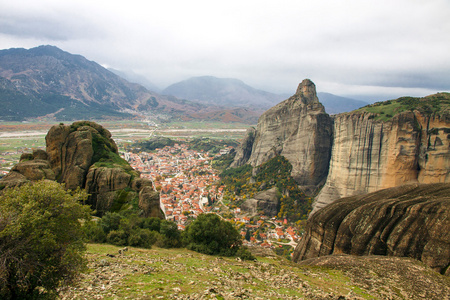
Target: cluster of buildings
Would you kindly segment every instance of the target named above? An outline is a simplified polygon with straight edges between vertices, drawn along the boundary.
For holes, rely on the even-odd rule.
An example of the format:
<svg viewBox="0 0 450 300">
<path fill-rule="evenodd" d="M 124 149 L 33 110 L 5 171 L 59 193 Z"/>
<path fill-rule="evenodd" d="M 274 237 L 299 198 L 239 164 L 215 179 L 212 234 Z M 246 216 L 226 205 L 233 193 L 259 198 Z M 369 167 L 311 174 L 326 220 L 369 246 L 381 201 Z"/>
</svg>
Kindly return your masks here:
<svg viewBox="0 0 450 300">
<path fill-rule="evenodd" d="M 218 185 L 220 178 L 210 164 L 215 156 L 203 151 L 189 150 L 187 144 L 179 143 L 172 146 L 168 146 L 151 153 L 145 152 L 133 153 L 129 152 L 122 154 L 134 169 L 140 171 L 142 177 L 152 179 L 155 189 L 160 192 L 161 208 L 168 220 L 172 220 L 178 224 L 179 229 L 183 230 L 188 222 L 203 213 L 219 213 L 219 203 L 222 198 L 224 187 Z M 239 207 L 229 211 L 234 217 L 226 219 L 240 227 L 243 238 L 248 230 L 253 233 L 249 243 L 257 243 L 267 247 L 272 247 L 270 240 L 282 241 L 293 245 L 298 241 L 299 237 L 295 229 L 288 226 L 286 220 L 271 219 L 262 215 L 259 220 L 254 222 L 247 216 L 242 215 Z M 227 154 L 229 149 L 226 148 L 217 155 Z"/>
<path fill-rule="evenodd" d="M 223 188 L 216 185 L 219 179 L 215 171 L 211 166 L 211 160 L 215 157 L 201 151 L 188 150 L 187 144 L 176 144 L 173 146 L 167 146 L 154 153 L 141 152 L 138 154 L 126 153 L 125 157 L 133 168 L 141 172 L 141 176 L 152 180 L 155 188 L 160 192 L 160 197 L 161 207 L 167 219 L 175 221 L 178 225 L 180 229 L 184 229 L 186 224 L 189 219 L 196 218 L 200 213 L 211 212 L 211 206 L 205 205 L 209 202 L 216 201 L 222 196 Z"/>
</svg>

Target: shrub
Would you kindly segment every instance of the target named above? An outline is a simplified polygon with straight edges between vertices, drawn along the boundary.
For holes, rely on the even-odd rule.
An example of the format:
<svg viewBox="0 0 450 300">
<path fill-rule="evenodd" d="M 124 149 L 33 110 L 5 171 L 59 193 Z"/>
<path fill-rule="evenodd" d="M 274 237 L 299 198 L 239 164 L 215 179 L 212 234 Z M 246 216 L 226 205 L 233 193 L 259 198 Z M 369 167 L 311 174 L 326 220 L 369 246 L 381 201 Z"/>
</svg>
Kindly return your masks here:
<svg viewBox="0 0 450 300">
<path fill-rule="evenodd" d="M 119 246 L 123 246 L 127 244 L 128 237 L 126 233 L 122 230 L 113 230 L 109 232 L 106 239 L 108 243 Z"/>
<path fill-rule="evenodd" d="M 180 247 L 182 246 L 181 235 L 181 234 L 176 223 L 171 221 L 163 220 L 161 222 L 160 230 L 161 238 L 158 239 L 157 244 L 158 247 L 167 248 L 173 248 Z"/>
<path fill-rule="evenodd" d="M 161 219 L 155 217 L 151 217 L 149 218 L 142 218 L 139 223 L 138 222 L 140 228 L 147 229 L 154 231 L 160 232 L 161 224 Z"/>
<path fill-rule="evenodd" d="M 114 212 L 107 212 L 101 219 L 99 223 L 99 224 L 102 228 L 105 234 L 108 234 L 110 231 L 119 229 L 120 223 L 123 217 L 118 213 Z"/>
<path fill-rule="evenodd" d="M 187 227 L 184 236 L 187 248 L 202 253 L 212 255 L 217 255 L 234 256 L 242 243 L 240 234 L 235 227 L 230 223 L 219 218 L 221 217 L 214 214 L 202 214 Z"/>
<path fill-rule="evenodd" d="M 99 243 L 104 243 L 106 240 L 106 235 L 99 223 L 95 221 L 91 220 L 86 222 L 85 222 L 83 226 L 83 230 L 86 236 L 88 242 Z"/>
<path fill-rule="evenodd" d="M 132 232 L 128 238 L 128 245 L 138 247 L 147 248 L 151 248 L 152 245 L 156 243 L 156 242 L 160 236 L 159 232 L 153 231 L 148 230 L 150 229 L 137 229 Z"/>
<path fill-rule="evenodd" d="M 256 259 L 250 251 L 246 247 L 242 247 L 237 251 L 236 256 L 237 256 L 243 260 L 256 260 Z"/>
<path fill-rule="evenodd" d="M 85 247 L 83 242 L 84 234 L 79 220 L 89 220 L 91 211 L 89 207 L 79 204 L 87 198 L 87 194 L 79 190 L 75 192 L 66 191 L 62 185 L 52 181 L 40 181 L 33 184 L 29 183 L 13 189 L 5 189 L 0 197 L 0 299 L 26 299 L 42 297 L 52 298 L 56 297 L 56 289 L 63 284 L 72 282 L 85 265 L 83 254 Z"/>
</svg>

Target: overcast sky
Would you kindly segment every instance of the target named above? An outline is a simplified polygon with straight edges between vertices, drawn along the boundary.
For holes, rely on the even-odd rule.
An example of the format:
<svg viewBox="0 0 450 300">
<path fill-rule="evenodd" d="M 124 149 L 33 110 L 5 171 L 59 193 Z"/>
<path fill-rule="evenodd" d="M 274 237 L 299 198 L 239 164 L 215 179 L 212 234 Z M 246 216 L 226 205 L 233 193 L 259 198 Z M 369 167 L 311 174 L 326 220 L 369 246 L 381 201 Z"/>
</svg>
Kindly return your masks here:
<svg viewBox="0 0 450 300">
<path fill-rule="evenodd" d="M 407 95 L 421 96 L 441 91 L 450 91 L 450 0 L 282 0 L 270 1 L 238 0 L 216 1 L 208 0 L 108 1 L 76 0 L 0 0 L 0 49 L 17 47 L 30 48 L 45 44 L 54 45 L 73 54 L 79 54 L 104 66 L 140 74 L 161 88 L 190 77 L 207 75 L 239 79 L 256 88 L 272 92 L 293 94 L 301 80 L 308 77 L 316 84 L 317 90 L 362 99 L 367 96 L 381 100 Z"/>
</svg>

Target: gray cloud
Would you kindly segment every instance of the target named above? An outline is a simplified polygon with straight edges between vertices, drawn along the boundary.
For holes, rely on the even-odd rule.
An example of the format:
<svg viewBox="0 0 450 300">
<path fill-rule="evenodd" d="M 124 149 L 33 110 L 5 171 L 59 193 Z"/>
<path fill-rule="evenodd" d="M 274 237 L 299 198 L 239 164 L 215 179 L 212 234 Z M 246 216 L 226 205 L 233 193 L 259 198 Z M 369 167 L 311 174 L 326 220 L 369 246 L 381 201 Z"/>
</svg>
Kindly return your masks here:
<svg viewBox="0 0 450 300">
<path fill-rule="evenodd" d="M 131 70 L 146 77 L 161 87 L 194 76 L 209 75 L 238 78 L 257 88 L 278 92 L 293 92 L 303 78 L 311 78 L 320 90 L 343 95 L 392 97 L 404 94 L 416 95 L 449 90 L 450 60 L 448 52 L 450 41 L 447 36 L 450 31 L 450 3 L 446 0 L 394 0 L 347 0 L 344 6 L 341 1 L 324 0 L 308 1 L 288 0 L 280 1 L 232 0 L 220 2 L 202 0 L 182 1 L 175 0 L 161 1 L 94 1 L 18 0 L 11 3 L 0 3 L 0 41 L 4 48 L 15 47 L 32 47 L 41 44 L 53 44 L 65 50 L 117 69 Z"/>
</svg>

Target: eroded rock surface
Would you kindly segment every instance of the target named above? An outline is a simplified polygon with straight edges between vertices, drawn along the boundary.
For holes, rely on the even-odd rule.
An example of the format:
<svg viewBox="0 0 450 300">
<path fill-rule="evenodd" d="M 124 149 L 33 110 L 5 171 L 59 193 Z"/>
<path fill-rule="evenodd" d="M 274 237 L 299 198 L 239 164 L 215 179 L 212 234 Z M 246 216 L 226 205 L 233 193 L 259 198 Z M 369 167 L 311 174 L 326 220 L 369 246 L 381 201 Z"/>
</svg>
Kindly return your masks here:
<svg viewBox="0 0 450 300">
<path fill-rule="evenodd" d="M 334 254 L 375 255 L 406 257 L 414 258 L 423 262 L 439 273 L 449 275 L 450 257 L 450 184 L 412 184 L 378 191 L 362 196 L 354 196 L 340 199 L 317 211 L 308 221 L 306 233 L 296 248 L 293 259 L 297 262 L 316 257 Z"/>
<path fill-rule="evenodd" d="M 112 153 L 118 154 L 117 146 L 111 137 L 111 133 L 100 125 L 94 122 L 84 121 L 80 121 L 69 125 L 54 125 L 49 131 L 46 137 L 47 151 L 49 155 L 51 164 L 57 178 L 58 182 L 65 183 L 67 188 L 84 187 L 86 176 L 91 165 L 102 158 L 105 154 Z"/>
<path fill-rule="evenodd" d="M 239 146 L 236 150 L 236 154 L 234 160 L 230 166 L 231 167 L 233 168 L 241 166 L 247 163 L 252 153 L 252 149 L 254 142 L 256 133 L 256 129 L 252 127 L 252 128 L 248 129 L 245 137 Z"/>
<path fill-rule="evenodd" d="M 314 190 L 324 182 L 328 173 L 328 168 L 332 139 L 332 118 L 328 115 L 316 95 L 315 84 L 306 78 L 300 84 L 295 95 L 268 110 L 259 118 L 251 155 L 248 161 L 252 166 L 258 166 L 279 154 L 283 156 L 293 165 L 291 176 L 306 190 Z"/>
<path fill-rule="evenodd" d="M 153 188 L 149 186 L 144 186 L 139 193 L 139 208 L 143 210 L 145 218 L 146 217 L 154 217 L 163 218 L 163 214 L 161 211 L 160 206 L 160 202 L 159 193 L 153 190 Z"/>
<path fill-rule="evenodd" d="M 278 211 L 279 201 L 279 193 L 277 187 L 270 188 L 271 189 L 257 193 L 254 198 L 248 199 L 243 203 L 241 207 L 242 211 L 251 215 L 257 215 L 259 211 L 263 211 L 264 215 L 272 217 L 277 215 Z"/>
<path fill-rule="evenodd" d="M 314 203 L 314 212 L 339 198 L 359 194 L 363 194 L 408 183 L 427 183 L 450 182 L 450 118 L 447 114 L 426 116 L 418 111 L 407 111 L 398 114 L 388 121 L 376 120 L 374 114 L 366 112 L 358 112 L 342 114 L 335 116 L 334 125 L 334 137 L 329 172 L 326 183 Z"/>
<path fill-rule="evenodd" d="M 7 175 L 0 181 L 0 185 L 4 187 L 10 187 L 19 186 L 27 182 L 32 181 L 44 179 L 55 180 L 55 175 L 50 165 L 48 160 L 48 156 L 46 152 L 42 150 L 36 150 L 31 154 L 22 154 L 19 163 L 13 167 Z"/>
</svg>

